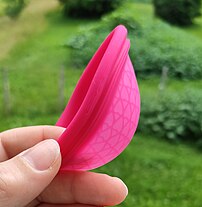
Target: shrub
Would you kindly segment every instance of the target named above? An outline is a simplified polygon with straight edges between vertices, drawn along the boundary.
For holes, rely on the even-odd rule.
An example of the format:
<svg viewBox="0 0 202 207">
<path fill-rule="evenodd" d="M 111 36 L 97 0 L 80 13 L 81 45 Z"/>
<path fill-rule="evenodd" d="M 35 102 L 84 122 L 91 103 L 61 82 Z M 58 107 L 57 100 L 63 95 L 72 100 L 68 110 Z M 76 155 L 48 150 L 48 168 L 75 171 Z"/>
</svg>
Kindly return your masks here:
<svg viewBox="0 0 202 207">
<path fill-rule="evenodd" d="M 165 20 L 173 24 L 182 25 L 188 25 L 192 24 L 194 18 L 200 15 L 201 1 L 202 0 L 153 0 L 153 2 L 155 10 L 155 14 Z"/>
<path fill-rule="evenodd" d="M 80 17 L 98 17 L 105 13 L 106 13 L 113 10 L 117 7 L 119 6 L 122 1 L 123 0 L 112 0 L 114 1 L 108 0 L 84 0 L 86 1 L 80 0 L 58 0 L 62 3 L 63 7 L 63 11 L 65 16 Z"/>
<path fill-rule="evenodd" d="M 202 44 L 200 40 L 192 35 L 188 34 L 181 30 L 168 25 L 160 21 L 157 21 L 151 25 L 147 25 L 143 32 L 143 36 L 139 38 L 135 38 L 132 42 L 131 51 L 131 56 L 137 72 L 140 76 L 145 77 L 152 74 L 158 75 L 162 73 L 162 68 L 165 66 L 169 68 L 169 76 L 174 77 L 180 79 L 196 79 L 202 77 L 202 59 L 199 57 L 202 57 Z"/>
<path fill-rule="evenodd" d="M 26 5 L 28 1 L 29 0 L 4 0 L 4 1 L 6 4 L 5 10 L 5 14 L 11 18 L 17 18 L 20 14 L 22 10 L 23 10 Z"/>
<path fill-rule="evenodd" d="M 120 24 L 124 24 L 128 29 L 131 36 L 141 35 L 141 29 L 140 25 L 136 22 L 134 20 L 130 15 L 120 13 L 122 14 L 113 13 L 115 14 L 111 14 L 108 16 L 103 18 L 103 20 L 99 25 L 95 25 L 81 29 L 81 31 L 69 41 L 65 44 L 71 48 L 72 63 L 74 67 L 81 68 L 85 67 L 88 62 L 101 43 L 111 30 L 115 27 Z"/>
<path fill-rule="evenodd" d="M 190 35 L 179 29 L 171 26 L 159 20 L 146 19 L 142 22 L 142 18 L 138 16 L 137 20 L 129 13 L 115 12 L 103 18 L 102 22 L 98 25 L 88 28 L 86 27 L 67 44 L 72 48 L 71 52 L 73 65 L 80 68 L 84 68 L 100 44 L 111 30 L 118 24 L 124 24 L 128 29 L 131 42 L 130 56 L 138 76 L 144 78 L 146 78 L 151 75 L 160 75 L 164 66 L 169 67 L 169 76 L 181 79 L 196 79 L 202 77 L 202 44 L 200 40 L 194 36 Z"/>
<path fill-rule="evenodd" d="M 141 115 L 139 126 L 139 130 L 145 133 L 151 134 L 155 134 L 157 136 L 175 140 L 179 139 L 184 140 L 189 140 L 201 145 L 202 146 L 202 94 L 200 90 L 196 90 L 190 89 L 183 94 L 171 93 L 166 93 L 155 97 L 148 94 L 146 96 L 142 96 Z"/>
</svg>

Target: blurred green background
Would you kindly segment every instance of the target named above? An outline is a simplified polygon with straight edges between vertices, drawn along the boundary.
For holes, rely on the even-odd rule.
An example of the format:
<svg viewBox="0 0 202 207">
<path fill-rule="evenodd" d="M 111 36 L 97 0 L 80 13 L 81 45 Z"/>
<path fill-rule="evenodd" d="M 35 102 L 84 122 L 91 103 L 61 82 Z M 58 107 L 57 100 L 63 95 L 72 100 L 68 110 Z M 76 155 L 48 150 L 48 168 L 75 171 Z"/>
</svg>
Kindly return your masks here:
<svg viewBox="0 0 202 207">
<path fill-rule="evenodd" d="M 119 206 L 158 207 L 166 206 L 171 207 L 201 207 L 202 201 L 202 94 L 202 29 L 201 4 L 200 0 L 189 1 L 185 0 L 138 0 L 101 0 L 97 1 L 93 0 L 35 0 L 31 1 L 25 0 L 0 0 L 0 7 L 0 131 L 15 127 L 44 124 L 54 124 L 62 111 L 87 63 L 96 49 L 113 27 L 119 24 L 123 24 L 127 27 L 131 43 L 130 56 L 134 66 L 138 81 L 141 94 L 141 116 L 138 129 L 130 145 L 120 156 L 110 163 L 96 170 L 97 171 L 120 177 L 125 181 L 129 188 L 129 194 L 125 202 Z"/>
</svg>

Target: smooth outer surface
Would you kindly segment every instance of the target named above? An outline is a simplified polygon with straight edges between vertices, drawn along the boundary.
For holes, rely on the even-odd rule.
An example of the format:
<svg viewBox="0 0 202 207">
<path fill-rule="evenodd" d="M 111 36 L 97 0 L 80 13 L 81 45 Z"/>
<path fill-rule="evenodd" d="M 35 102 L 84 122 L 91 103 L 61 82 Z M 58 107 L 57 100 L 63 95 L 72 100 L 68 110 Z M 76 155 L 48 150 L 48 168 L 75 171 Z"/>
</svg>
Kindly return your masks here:
<svg viewBox="0 0 202 207">
<path fill-rule="evenodd" d="M 127 146 L 131 140 L 137 127 L 140 113 L 140 96 L 138 86 L 133 67 L 128 54 L 130 43 L 127 37 L 127 31 L 125 27 L 121 25 L 115 28 L 104 41 L 91 60 L 84 71 L 64 111 L 58 121 L 56 125 L 67 128 L 58 140 L 61 148 L 62 160 L 61 170 L 90 170 L 101 166 L 109 162 L 119 155 Z"/>
</svg>

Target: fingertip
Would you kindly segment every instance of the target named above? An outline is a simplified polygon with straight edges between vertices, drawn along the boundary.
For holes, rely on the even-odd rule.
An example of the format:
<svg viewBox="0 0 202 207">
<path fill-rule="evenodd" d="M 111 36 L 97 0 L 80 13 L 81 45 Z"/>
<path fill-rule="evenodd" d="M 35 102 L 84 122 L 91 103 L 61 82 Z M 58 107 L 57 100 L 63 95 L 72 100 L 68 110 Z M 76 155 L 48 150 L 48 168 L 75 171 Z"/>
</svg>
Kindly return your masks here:
<svg viewBox="0 0 202 207">
<path fill-rule="evenodd" d="M 116 177 L 111 177 L 112 179 L 113 184 L 115 191 L 113 195 L 111 195 L 113 199 L 113 205 L 116 205 L 122 203 L 126 198 L 128 194 L 128 189 L 126 185 L 120 178 Z"/>
<path fill-rule="evenodd" d="M 127 196 L 128 194 L 128 189 L 124 182 L 119 178 L 117 177 L 112 177 L 106 174 L 97 174 L 100 178 L 100 184 L 102 187 L 103 202 L 99 204 L 103 204 L 106 206 L 114 206 L 119 204 L 123 202 Z"/>
<path fill-rule="evenodd" d="M 60 135 L 64 132 L 66 128 L 59 126 L 54 126 L 49 125 L 45 126 L 42 126 L 43 133 L 43 137 L 46 138 L 50 138 L 50 137 L 54 139 L 58 139 Z"/>
<path fill-rule="evenodd" d="M 124 182 L 119 178 L 117 177 L 113 177 L 114 180 L 116 180 L 116 182 L 120 185 L 123 190 L 124 191 L 122 191 L 125 196 L 125 198 L 128 194 L 128 188 Z"/>
<path fill-rule="evenodd" d="M 118 177 L 114 177 L 114 180 L 118 183 L 116 184 L 120 185 L 120 189 L 122 189 L 123 200 L 127 197 L 128 193 L 128 188 L 124 182 L 119 178 Z"/>
</svg>

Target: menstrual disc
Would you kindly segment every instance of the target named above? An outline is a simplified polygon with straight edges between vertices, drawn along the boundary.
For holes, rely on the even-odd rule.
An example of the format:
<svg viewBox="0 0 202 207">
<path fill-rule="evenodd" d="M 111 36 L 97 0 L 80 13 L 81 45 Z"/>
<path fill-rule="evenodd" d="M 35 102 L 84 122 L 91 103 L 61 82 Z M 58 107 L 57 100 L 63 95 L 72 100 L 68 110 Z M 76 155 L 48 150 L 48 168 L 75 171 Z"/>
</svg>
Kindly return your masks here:
<svg viewBox="0 0 202 207">
<path fill-rule="evenodd" d="M 130 58 L 128 54 L 130 43 L 127 37 L 127 31 L 125 27 L 120 25 L 113 30 L 104 41 L 88 64 L 81 77 L 64 111 L 58 121 L 56 125 L 67 128 L 59 138 L 58 142 L 61 148 L 62 160 L 61 170 L 90 170 L 101 166 L 109 162 L 119 155 L 127 146 L 131 140 L 137 127 L 140 113 L 140 96 L 137 82 L 133 67 Z"/>
</svg>

